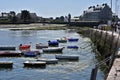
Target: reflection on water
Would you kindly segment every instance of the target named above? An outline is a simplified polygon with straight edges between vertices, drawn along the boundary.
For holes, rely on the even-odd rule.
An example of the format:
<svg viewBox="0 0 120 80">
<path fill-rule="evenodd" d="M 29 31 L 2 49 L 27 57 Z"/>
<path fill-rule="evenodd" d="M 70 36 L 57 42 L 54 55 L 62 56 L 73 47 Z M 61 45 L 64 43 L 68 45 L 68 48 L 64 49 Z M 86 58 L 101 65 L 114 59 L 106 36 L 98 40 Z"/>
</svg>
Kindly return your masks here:
<svg viewBox="0 0 120 80">
<path fill-rule="evenodd" d="M 65 37 L 70 38 L 79 38 L 79 40 L 78 42 L 74 42 L 60 43 L 59 46 L 61 47 L 65 47 L 62 53 L 62 54 L 67 55 L 78 55 L 79 57 L 79 61 L 59 61 L 58 64 L 50 65 L 46 65 L 46 67 L 45 69 L 35 68 L 24 68 L 23 62 L 27 60 L 36 60 L 36 58 L 29 58 L 21 57 L 21 58 L 1 57 L 0 60 L 2 61 L 6 60 L 7 61 L 13 61 L 13 68 L 11 69 L 0 69 L 0 80 L 90 80 L 91 71 L 94 66 L 95 62 L 94 61 L 94 53 L 90 50 L 92 50 L 92 47 L 89 45 L 91 44 L 89 39 L 88 38 L 84 38 L 82 37 L 73 30 L 72 31 L 68 30 L 69 31 L 63 30 L 35 30 L 31 30 L 25 31 L 27 30 L 15 31 L 11 31 L 2 30 L 1 29 L 0 34 L 5 36 L 0 36 L 0 45 L 15 45 L 17 48 L 21 43 L 24 44 L 29 44 L 29 42 L 32 46 L 32 48 L 35 48 L 35 44 L 38 43 L 42 43 L 47 44 L 47 41 L 50 40 L 55 40 L 59 38 Z M 38 58 L 55 58 L 55 55 L 60 53 L 44 53 L 37 57 Z M 69 45 L 76 45 L 80 48 L 76 49 L 67 49 L 68 44 Z M 102 80 L 102 73 L 100 72 L 98 73 L 99 77 L 97 80 Z"/>
</svg>

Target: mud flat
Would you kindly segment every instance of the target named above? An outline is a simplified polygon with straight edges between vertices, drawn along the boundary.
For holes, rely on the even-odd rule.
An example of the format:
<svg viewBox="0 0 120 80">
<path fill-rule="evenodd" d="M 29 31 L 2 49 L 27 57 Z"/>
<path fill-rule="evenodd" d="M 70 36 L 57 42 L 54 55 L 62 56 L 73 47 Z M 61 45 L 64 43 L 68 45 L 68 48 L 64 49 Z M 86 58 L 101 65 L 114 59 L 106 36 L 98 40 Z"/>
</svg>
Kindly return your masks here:
<svg viewBox="0 0 120 80">
<path fill-rule="evenodd" d="M 67 25 L 57 24 L 46 24 L 36 23 L 34 24 L 5 24 L 7 25 L 3 24 L 5 25 L 0 25 L 0 29 L 4 29 L 13 30 L 42 30 L 46 29 L 50 30 L 50 29 L 54 30 L 59 29 L 66 29 L 65 25 L 66 26 Z"/>
</svg>

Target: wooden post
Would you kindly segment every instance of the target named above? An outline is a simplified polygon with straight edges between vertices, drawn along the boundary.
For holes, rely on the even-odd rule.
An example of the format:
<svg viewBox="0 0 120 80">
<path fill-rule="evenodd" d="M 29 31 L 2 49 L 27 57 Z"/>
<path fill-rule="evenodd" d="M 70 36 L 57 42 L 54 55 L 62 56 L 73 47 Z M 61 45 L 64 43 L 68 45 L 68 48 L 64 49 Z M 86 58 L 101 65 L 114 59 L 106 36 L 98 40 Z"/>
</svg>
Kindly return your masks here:
<svg viewBox="0 0 120 80">
<path fill-rule="evenodd" d="M 92 69 L 91 76 L 90 80 L 96 80 L 97 73 L 98 69 L 98 66 L 94 66 L 96 67 Z"/>
</svg>

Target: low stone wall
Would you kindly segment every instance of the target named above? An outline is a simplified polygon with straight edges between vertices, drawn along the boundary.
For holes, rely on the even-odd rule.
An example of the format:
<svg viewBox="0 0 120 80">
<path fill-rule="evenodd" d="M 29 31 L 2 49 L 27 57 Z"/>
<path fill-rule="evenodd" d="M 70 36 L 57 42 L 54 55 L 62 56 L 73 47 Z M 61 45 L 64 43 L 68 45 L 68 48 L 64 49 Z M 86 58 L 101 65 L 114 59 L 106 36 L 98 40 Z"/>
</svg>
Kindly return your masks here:
<svg viewBox="0 0 120 80">
<path fill-rule="evenodd" d="M 81 32 L 83 32 L 83 35 L 90 37 L 91 41 L 94 43 L 95 47 L 94 51 L 95 51 L 96 58 L 98 61 L 98 63 L 102 63 L 101 62 L 103 63 L 98 66 L 100 69 L 101 67 L 101 71 L 102 69 L 105 75 L 106 78 L 108 74 L 110 69 L 111 69 L 112 66 L 117 53 L 120 46 L 120 40 L 119 33 L 114 32 L 110 31 L 107 31 L 95 29 L 88 28 L 90 29 L 87 29 Z M 109 60 L 106 60 L 107 59 Z"/>
</svg>

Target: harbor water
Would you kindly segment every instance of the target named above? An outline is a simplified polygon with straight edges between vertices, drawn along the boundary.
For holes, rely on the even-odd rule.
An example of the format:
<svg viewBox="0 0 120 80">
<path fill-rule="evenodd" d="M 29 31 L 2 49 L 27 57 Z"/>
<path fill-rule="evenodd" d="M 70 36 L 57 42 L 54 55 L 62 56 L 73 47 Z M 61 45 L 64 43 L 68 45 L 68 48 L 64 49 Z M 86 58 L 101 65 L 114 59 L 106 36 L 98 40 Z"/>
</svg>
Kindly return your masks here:
<svg viewBox="0 0 120 80">
<path fill-rule="evenodd" d="M 70 38 L 79 38 L 79 40 L 78 42 L 74 42 L 60 43 L 59 46 L 61 47 L 65 47 L 62 53 L 43 53 L 38 57 L 37 58 L 50 58 L 55 59 L 55 55 L 59 54 L 70 55 L 75 55 L 79 56 L 79 60 L 77 61 L 58 61 L 58 64 L 46 65 L 46 67 L 44 68 L 25 68 L 23 62 L 29 60 L 36 60 L 36 58 L 16 57 L 0 57 L 0 61 L 13 61 L 13 68 L 0 68 L 0 80 L 90 80 L 91 72 L 93 68 L 94 68 L 97 61 L 95 58 L 95 55 L 93 51 L 92 53 L 92 47 L 91 42 L 89 38 L 84 37 L 76 32 L 75 30 L 18 30 L 14 31 L 10 30 L 0 30 L 0 46 L 5 46 L 3 45 L 11 46 L 11 45 L 16 47 L 16 50 L 18 50 L 18 46 L 21 44 L 31 44 L 32 49 L 35 49 L 35 45 L 36 43 L 40 43 L 47 44 L 49 40 L 56 40 L 56 39 L 65 37 Z M 103 76 L 104 77 L 102 70 L 98 70 L 97 76 L 97 80 L 103 80 Z M 78 49 L 68 49 L 67 46 L 71 46 L 72 45 L 78 46 Z"/>
</svg>

